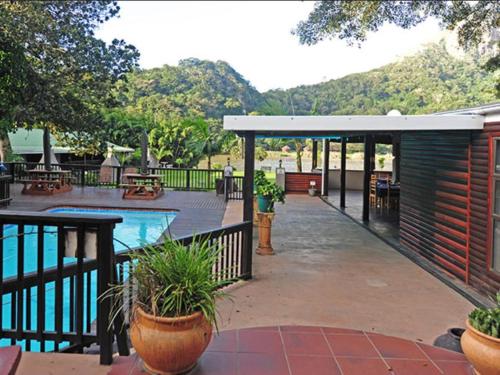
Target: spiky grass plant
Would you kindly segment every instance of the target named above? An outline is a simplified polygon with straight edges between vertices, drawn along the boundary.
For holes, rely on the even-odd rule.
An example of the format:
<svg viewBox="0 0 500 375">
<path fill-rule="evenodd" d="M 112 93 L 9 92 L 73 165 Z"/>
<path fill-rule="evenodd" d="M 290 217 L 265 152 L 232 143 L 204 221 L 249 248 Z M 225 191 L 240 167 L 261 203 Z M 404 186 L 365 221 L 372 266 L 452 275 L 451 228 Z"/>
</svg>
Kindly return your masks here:
<svg viewBox="0 0 500 375">
<path fill-rule="evenodd" d="M 221 288 L 231 282 L 213 271 L 214 265 L 218 260 L 221 248 L 217 242 L 211 244 L 209 240 L 203 240 L 195 237 L 190 245 L 186 246 L 179 242 L 168 238 L 162 244 L 149 245 L 140 251 L 132 252 L 130 256 L 132 265 L 129 276 L 135 285 L 134 303 L 146 312 L 158 317 L 178 317 L 190 315 L 198 311 L 202 313 L 209 322 L 217 327 L 217 316 L 216 303 L 217 299 L 228 296 Z M 124 296 L 131 287 L 125 283 L 112 287 L 102 298 L 113 297 L 113 314 L 112 319 L 113 321 L 124 306 Z"/>
</svg>

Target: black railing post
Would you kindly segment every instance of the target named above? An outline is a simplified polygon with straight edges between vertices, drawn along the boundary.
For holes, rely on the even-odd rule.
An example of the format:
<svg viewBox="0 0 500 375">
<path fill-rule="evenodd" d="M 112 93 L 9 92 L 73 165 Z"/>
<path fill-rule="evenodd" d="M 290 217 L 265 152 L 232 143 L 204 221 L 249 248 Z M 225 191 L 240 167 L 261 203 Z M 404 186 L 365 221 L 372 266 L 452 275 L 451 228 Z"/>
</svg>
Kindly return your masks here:
<svg viewBox="0 0 500 375">
<path fill-rule="evenodd" d="M 121 178 L 122 172 L 122 168 L 124 167 L 118 166 L 120 167 L 116 167 L 116 171 L 117 171 L 116 175 L 116 179 L 115 184 L 116 182 L 116 187 L 119 187 L 120 185 Z"/>
<path fill-rule="evenodd" d="M 224 176 L 224 194 L 225 202 L 227 203 L 229 199 L 229 195 L 228 182 L 229 177 L 228 176 Z"/>
<path fill-rule="evenodd" d="M 186 169 L 186 190 L 190 190 L 190 184 L 191 186 L 190 179 L 191 175 L 190 174 L 190 169 Z"/>
<path fill-rule="evenodd" d="M 80 180 L 81 186 L 84 187 L 85 185 L 85 168 L 86 167 L 82 166 L 80 168 L 81 173 Z"/>
<path fill-rule="evenodd" d="M 112 282 L 114 262 L 113 261 L 113 230 L 114 224 L 109 223 L 99 225 L 97 233 L 98 237 L 97 257 L 98 265 L 98 272 L 97 276 L 98 284 L 98 296 L 101 296 L 108 291 Z M 114 334 L 112 329 L 109 324 L 112 305 L 112 299 L 109 295 L 108 298 L 101 298 L 97 304 L 97 331 L 98 341 L 100 348 L 100 365 L 108 365 L 112 363 L 112 356 L 113 352 L 112 347 Z"/>
</svg>

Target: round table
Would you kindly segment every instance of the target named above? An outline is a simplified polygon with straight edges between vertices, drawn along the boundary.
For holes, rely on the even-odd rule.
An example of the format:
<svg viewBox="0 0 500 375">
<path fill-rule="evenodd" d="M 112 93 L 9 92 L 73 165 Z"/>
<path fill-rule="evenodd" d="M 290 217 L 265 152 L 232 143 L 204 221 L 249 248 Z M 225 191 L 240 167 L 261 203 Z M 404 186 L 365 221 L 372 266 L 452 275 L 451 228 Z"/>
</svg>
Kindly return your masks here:
<svg viewBox="0 0 500 375">
<path fill-rule="evenodd" d="M 276 327 L 261 327 L 224 331 L 215 336 L 195 369 L 189 373 L 195 375 L 376 375 L 421 375 L 434 374 L 473 375 L 471 366 L 462 354 L 420 343 L 375 333 L 339 328 L 307 326 L 278 326 Z M 128 357 L 117 357 L 109 374 L 144 374 L 141 361 L 135 354 Z"/>
</svg>

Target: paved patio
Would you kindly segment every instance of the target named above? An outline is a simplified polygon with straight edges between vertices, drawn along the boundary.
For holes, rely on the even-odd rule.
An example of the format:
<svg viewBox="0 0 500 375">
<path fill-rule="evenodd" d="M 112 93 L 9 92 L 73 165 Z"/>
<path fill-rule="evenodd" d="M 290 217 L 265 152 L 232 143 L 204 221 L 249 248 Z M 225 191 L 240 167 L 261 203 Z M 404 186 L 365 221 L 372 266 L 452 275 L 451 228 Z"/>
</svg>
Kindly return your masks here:
<svg viewBox="0 0 500 375">
<path fill-rule="evenodd" d="M 72 206 L 145 209 L 166 209 L 179 211 L 170 228 L 172 234 L 177 237 L 190 235 L 196 232 L 204 231 L 220 227 L 224 214 L 226 205 L 222 196 L 217 197 L 214 192 L 200 192 L 166 191 L 164 195 L 158 199 L 150 201 L 144 200 L 122 200 L 122 189 L 91 187 L 76 187 L 70 192 L 46 196 L 21 195 L 22 184 L 15 184 L 10 187 L 13 199 L 10 206 L 6 209 L 12 210 L 33 211 L 40 211 L 59 206 Z"/>
<path fill-rule="evenodd" d="M 325 327 L 297 326 L 279 326 L 225 331 L 214 338 L 195 368 L 188 374 L 195 375 L 415 375 L 472 375 L 472 370 L 470 365 L 462 354 L 457 353 L 393 337 L 359 331 Z M 145 374 L 142 361 L 136 354 L 129 357 L 118 358 L 108 375 L 134 375 Z"/>
<path fill-rule="evenodd" d="M 225 330 L 252 327 L 294 325 L 347 328 L 399 337 L 420 343 L 432 344 L 434 339 L 451 327 L 464 325 L 465 318 L 473 308 L 472 304 L 372 234 L 321 200 L 303 195 L 288 195 L 286 205 L 277 205 L 273 233 L 273 244 L 277 255 L 268 257 L 254 255 L 254 279 L 229 287 L 234 302 L 226 301 L 219 303 L 222 318 L 221 329 Z M 191 228 L 205 216 L 210 225 L 229 224 L 241 219 L 241 202 L 230 202 L 225 216 L 217 197 L 212 193 L 170 192 L 161 200 L 150 202 L 136 202 L 122 201 L 116 193 L 97 191 L 99 198 L 93 202 L 110 207 L 110 202 L 127 204 L 133 207 L 177 208 L 189 213 L 184 220 L 194 220 Z M 26 353 L 21 360 L 18 374 L 30 374 L 42 368 L 53 374 L 83 374 L 87 368 L 96 374 L 106 374 L 110 367 L 98 365 L 98 357 L 89 355 L 61 355 Z M 55 198 L 58 204 L 75 204 L 88 201 L 89 193 L 75 191 L 61 200 L 62 195 Z M 44 202 L 47 198 L 36 199 L 34 204 L 21 204 L 18 196 L 11 207 L 18 209 L 42 209 L 50 206 L 51 202 Z M 189 203 L 196 204 L 198 208 L 187 207 Z"/>
<path fill-rule="evenodd" d="M 457 293 L 399 253 L 365 229 L 319 199 L 301 195 L 288 195 L 285 205 L 277 205 L 272 238 L 276 255 L 268 257 L 254 255 L 254 279 L 231 287 L 234 303 L 227 301 L 220 303 L 223 329 L 294 324 L 331 326 L 358 329 L 386 334 L 431 344 L 435 338 L 451 327 L 462 327 L 469 312 L 474 306 Z"/>
</svg>

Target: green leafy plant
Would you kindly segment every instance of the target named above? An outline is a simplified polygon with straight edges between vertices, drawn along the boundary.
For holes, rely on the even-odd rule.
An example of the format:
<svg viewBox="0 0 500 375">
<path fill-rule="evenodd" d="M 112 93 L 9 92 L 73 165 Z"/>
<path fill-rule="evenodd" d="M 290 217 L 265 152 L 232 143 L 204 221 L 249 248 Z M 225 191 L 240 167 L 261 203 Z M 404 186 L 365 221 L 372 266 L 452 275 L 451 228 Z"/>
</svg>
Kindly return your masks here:
<svg viewBox="0 0 500 375">
<path fill-rule="evenodd" d="M 269 199 L 270 211 L 271 212 L 273 211 L 273 207 L 276 202 L 285 203 L 285 192 L 283 188 L 274 183 L 270 182 L 266 180 L 267 183 L 262 184 L 257 187 L 257 195 L 262 196 Z"/>
<path fill-rule="evenodd" d="M 134 304 L 150 314 L 161 317 L 180 317 L 190 315 L 198 311 L 203 313 L 207 320 L 217 328 L 217 321 L 216 300 L 228 296 L 221 288 L 230 282 L 217 273 L 213 273 L 213 266 L 217 261 L 221 249 L 219 243 L 212 244 L 207 240 L 196 238 L 188 247 L 177 241 L 167 238 L 164 243 L 157 245 L 148 245 L 142 251 L 132 252 L 130 256 L 133 266 L 130 272 L 130 276 L 137 286 L 137 292 L 134 296 Z M 100 298 L 113 298 L 112 322 L 124 306 L 123 301 L 129 285 L 125 283 L 113 287 Z"/>
<path fill-rule="evenodd" d="M 496 338 L 500 338 L 500 291 L 496 295 L 496 307 L 492 308 L 478 308 L 472 311 L 469 315 L 469 322 L 474 328 L 483 333 L 489 336 Z"/>
<path fill-rule="evenodd" d="M 256 190 L 259 186 L 266 184 L 268 181 L 266 178 L 265 172 L 261 170 L 257 170 L 256 172 L 255 170 L 254 181 L 254 186 Z"/>
<path fill-rule="evenodd" d="M 378 159 L 379 165 L 381 169 L 384 169 L 385 163 L 385 157 L 379 157 Z"/>
</svg>

